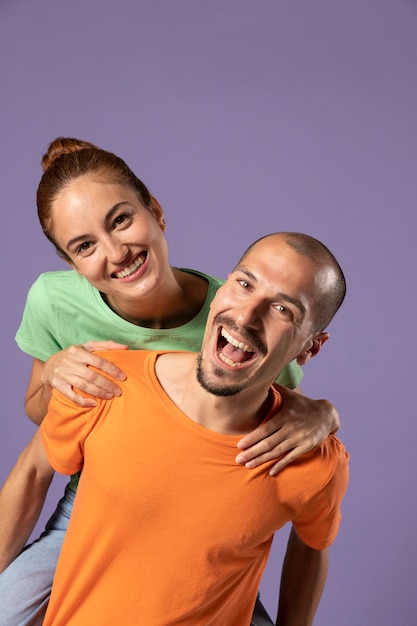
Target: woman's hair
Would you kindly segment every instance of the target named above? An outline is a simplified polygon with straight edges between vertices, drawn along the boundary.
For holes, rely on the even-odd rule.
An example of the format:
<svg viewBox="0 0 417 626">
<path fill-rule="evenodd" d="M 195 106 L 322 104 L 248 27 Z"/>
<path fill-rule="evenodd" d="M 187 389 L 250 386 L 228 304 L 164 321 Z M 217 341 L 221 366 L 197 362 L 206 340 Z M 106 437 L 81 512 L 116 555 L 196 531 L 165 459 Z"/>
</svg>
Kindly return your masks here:
<svg viewBox="0 0 417 626">
<path fill-rule="evenodd" d="M 142 181 L 136 176 L 122 159 L 114 154 L 101 149 L 91 143 L 73 138 L 57 137 L 49 146 L 41 161 L 44 172 L 37 190 L 37 203 L 38 215 L 42 229 L 48 239 L 53 243 L 59 256 L 65 260 L 70 261 L 69 257 L 58 245 L 54 235 L 54 228 L 52 214 L 52 206 L 57 195 L 74 180 L 84 175 L 95 174 L 107 182 L 118 184 L 128 187 L 136 194 L 142 204 L 149 209 L 151 205 L 151 194 Z"/>
</svg>

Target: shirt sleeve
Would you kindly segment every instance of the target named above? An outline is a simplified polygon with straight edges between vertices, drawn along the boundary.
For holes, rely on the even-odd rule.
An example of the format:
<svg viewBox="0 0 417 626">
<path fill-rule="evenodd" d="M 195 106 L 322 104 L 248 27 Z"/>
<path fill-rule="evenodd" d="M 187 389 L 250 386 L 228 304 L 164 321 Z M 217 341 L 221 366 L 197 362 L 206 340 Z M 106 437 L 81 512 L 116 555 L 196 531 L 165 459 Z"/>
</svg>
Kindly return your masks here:
<svg viewBox="0 0 417 626">
<path fill-rule="evenodd" d="M 51 304 L 47 293 L 45 289 L 45 282 L 42 275 L 32 284 L 27 296 L 26 303 L 21 322 L 16 334 L 15 339 L 20 349 L 31 356 L 40 360 L 45 361 L 53 354 L 62 348 L 57 338 L 52 332 L 57 326 L 53 318 L 54 314 L 54 308 Z"/>
<path fill-rule="evenodd" d="M 348 467 L 349 455 L 339 440 L 330 435 L 328 444 L 321 448 L 317 459 L 318 463 L 327 465 L 326 456 L 330 456 L 329 447 L 333 448 L 334 459 L 331 463 L 333 469 L 321 488 L 312 495 L 298 510 L 293 520 L 294 528 L 301 539 L 313 549 L 321 550 L 329 546 L 335 538 L 339 529 L 341 518 L 340 506 L 348 485 Z M 310 471 L 316 472 L 313 466 Z M 317 466 L 317 472 L 320 472 L 319 466 Z"/>
<path fill-rule="evenodd" d="M 96 407 L 82 407 L 74 403 L 54 389 L 48 408 L 48 412 L 41 424 L 40 429 L 41 435 L 49 461 L 54 469 L 59 473 L 69 475 L 77 473 L 82 469 L 84 460 L 84 443 L 100 416 L 102 402 L 98 402 Z"/>
</svg>

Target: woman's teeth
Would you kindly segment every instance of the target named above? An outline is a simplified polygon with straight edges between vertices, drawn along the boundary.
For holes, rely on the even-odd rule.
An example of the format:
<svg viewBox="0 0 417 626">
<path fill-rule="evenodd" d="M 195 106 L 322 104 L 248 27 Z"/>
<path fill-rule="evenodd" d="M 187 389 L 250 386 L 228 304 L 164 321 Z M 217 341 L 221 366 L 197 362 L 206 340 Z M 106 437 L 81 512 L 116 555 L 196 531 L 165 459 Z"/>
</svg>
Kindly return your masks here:
<svg viewBox="0 0 417 626">
<path fill-rule="evenodd" d="M 116 278 L 124 278 L 130 275 L 131 274 L 144 263 L 145 259 L 145 257 L 139 256 L 131 264 L 131 265 L 124 269 L 119 272 L 115 273 Z"/>
</svg>

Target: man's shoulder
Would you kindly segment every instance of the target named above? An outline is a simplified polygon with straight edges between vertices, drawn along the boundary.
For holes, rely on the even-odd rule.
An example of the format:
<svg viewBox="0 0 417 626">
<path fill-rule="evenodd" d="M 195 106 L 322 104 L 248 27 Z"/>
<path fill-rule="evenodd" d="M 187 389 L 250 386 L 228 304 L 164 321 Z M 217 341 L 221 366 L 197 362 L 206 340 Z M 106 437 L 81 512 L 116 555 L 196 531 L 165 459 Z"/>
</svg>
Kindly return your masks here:
<svg viewBox="0 0 417 626">
<path fill-rule="evenodd" d="M 336 436 L 331 434 L 326 438 L 318 448 L 317 453 L 317 461 L 321 469 L 323 484 L 331 483 L 338 483 L 347 485 L 349 473 L 349 464 L 350 456 L 341 440 Z"/>
<path fill-rule="evenodd" d="M 134 366 L 147 360 L 153 356 L 151 355 L 157 355 L 166 352 L 162 350 L 158 351 L 141 349 L 119 349 L 115 350 L 104 350 L 96 351 L 95 354 L 107 360 L 117 364 L 125 364 Z"/>
<path fill-rule="evenodd" d="M 342 442 L 335 434 L 330 434 L 317 448 L 312 450 L 313 458 L 322 465 L 336 468 L 338 466 L 347 466 L 350 456 Z"/>
<path fill-rule="evenodd" d="M 346 449 L 342 441 L 334 434 L 330 434 L 322 443 L 319 447 L 321 450 L 321 454 L 328 454 L 332 456 L 336 459 L 340 458 L 347 461 L 349 460 L 349 454 Z"/>
<path fill-rule="evenodd" d="M 126 374 L 129 372 L 134 373 L 136 377 L 140 377 L 144 369 L 150 367 L 152 370 L 157 358 L 161 355 L 179 352 L 181 352 L 176 350 L 159 350 L 137 349 L 122 349 L 118 350 L 108 350 L 95 352 L 98 356 L 119 366 Z"/>
<path fill-rule="evenodd" d="M 308 497 L 312 494 L 318 493 L 330 483 L 336 481 L 346 482 L 348 475 L 349 454 L 340 439 L 334 435 L 329 435 L 322 443 L 314 448 L 309 452 L 301 456 L 290 464 L 282 471 L 283 479 L 290 484 L 296 484 L 298 488 Z"/>
</svg>

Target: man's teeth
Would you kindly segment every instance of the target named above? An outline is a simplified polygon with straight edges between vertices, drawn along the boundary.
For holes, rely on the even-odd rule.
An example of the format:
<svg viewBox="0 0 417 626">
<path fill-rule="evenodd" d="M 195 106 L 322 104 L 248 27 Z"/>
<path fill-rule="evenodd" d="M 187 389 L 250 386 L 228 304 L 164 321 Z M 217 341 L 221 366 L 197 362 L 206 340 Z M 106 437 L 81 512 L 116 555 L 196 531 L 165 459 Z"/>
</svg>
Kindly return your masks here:
<svg viewBox="0 0 417 626">
<path fill-rule="evenodd" d="M 115 273 L 116 278 L 122 278 L 126 277 L 132 273 L 139 267 L 142 265 L 145 259 L 141 256 L 140 256 L 136 258 L 136 259 L 131 265 L 124 269 L 119 272 Z"/>
<path fill-rule="evenodd" d="M 235 347 L 240 349 L 246 352 L 253 352 L 248 345 L 238 341 L 231 336 L 224 328 L 222 328 L 221 333 L 222 337 L 224 337 L 227 341 L 229 343 Z"/>
<path fill-rule="evenodd" d="M 236 362 L 232 360 L 227 357 L 220 351 L 218 353 L 219 358 L 225 363 L 230 366 L 237 367 L 239 367 L 246 363 L 245 361 L 241 362 Z"/>
</svg>

